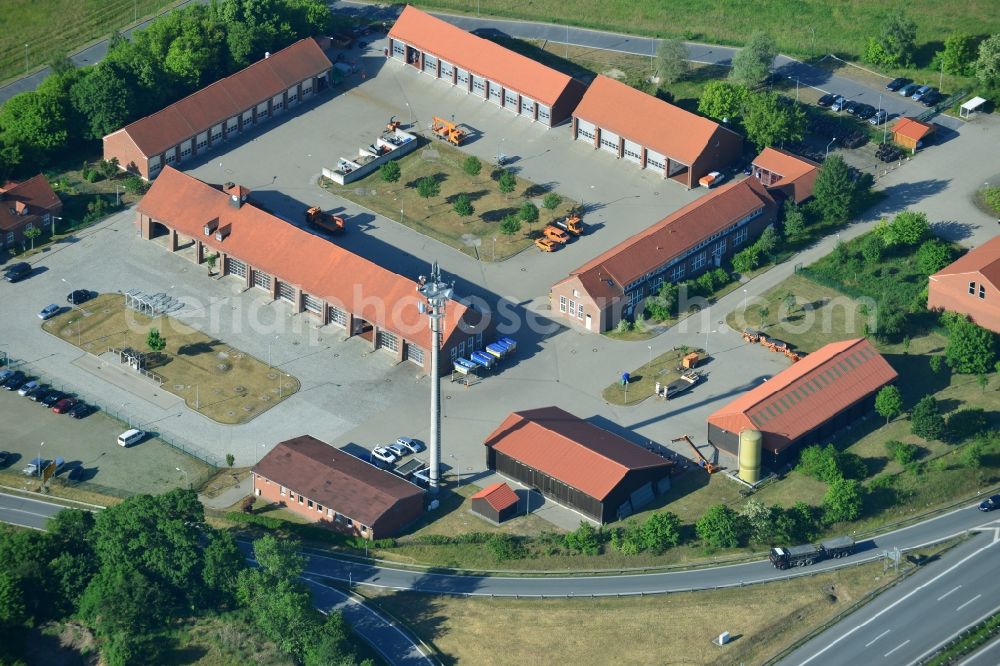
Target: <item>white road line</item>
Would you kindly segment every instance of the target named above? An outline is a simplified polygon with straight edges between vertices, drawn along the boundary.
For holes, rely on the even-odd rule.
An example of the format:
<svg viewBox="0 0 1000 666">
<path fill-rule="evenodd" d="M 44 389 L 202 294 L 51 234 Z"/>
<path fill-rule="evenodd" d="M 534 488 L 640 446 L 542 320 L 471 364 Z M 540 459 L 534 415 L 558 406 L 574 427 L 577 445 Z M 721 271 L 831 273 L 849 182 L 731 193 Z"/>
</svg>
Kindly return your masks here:
<svg viewBox="0 0 1000 666">
<path fill-rule="evenodd" d="M 865 644 L 865 647 L 868 647 L 890 632 L 892 630 L 887 630 L 882 633 L 869 642 L 869 643 Z"/>
<path fill-rule="evenodd" d="M 936 653 L 943 646 L 955 638 L 960 634 L 966 631 L 970 626 L 974 626 L 982 622 L 996 613 L 1000 612 L 1000 605 L 972 622 L 968 625 L 961 628 L 957 631 L 943 640 L 939 643 L 922 654 L 913 661 L 917 663 L 928 656 Z"/>
<path fill-rule="evenodd" d="M 887 657 L 893 653 L 900 649 L 906 645 L 911 641 L 908 639 L 901 644 L 895 648 L 884 654 L 884 657 Z"/>
<path fill-rule="evenodd" d="M 991 644 L 972 655 L 967 659 L 959 664 L 959 666 L 965 666 L 1000 645 L 1000 640 L 996 640 Z"/>
<path fill-rule="evenodd" d="M 20 513 L 46 518 L 52 517 L 51 514 L 44 514 L 11 507 L 4 507 L 2 511 L 6 511 Z"/>
<path fill-rule="evenodd" d="M 944 594 L 942 596 L 938 597 L 936 601 L 939 602 L 956 591 L 962 587 L 962 585 L 958 585 L 952 589 Z"/>
<path fill-rule="evenodd" d="M 971 559 L 993 546 L 997 542 L 992 542 L 974 551 L 928 581 L 915 588 L 862 623 L 841 635 L 826 646 L 801 662 L 799 666 L 804 666 L 817 658 L 859 630 L 866 626 L 922 590 L 961 566 Z"/>
<path fill-rule="evenodd" d="M 956 608 L 956 612 L 971 604 L 981 598 L 983 594 L 979 594 L 974 597 Z"/>
</svg>

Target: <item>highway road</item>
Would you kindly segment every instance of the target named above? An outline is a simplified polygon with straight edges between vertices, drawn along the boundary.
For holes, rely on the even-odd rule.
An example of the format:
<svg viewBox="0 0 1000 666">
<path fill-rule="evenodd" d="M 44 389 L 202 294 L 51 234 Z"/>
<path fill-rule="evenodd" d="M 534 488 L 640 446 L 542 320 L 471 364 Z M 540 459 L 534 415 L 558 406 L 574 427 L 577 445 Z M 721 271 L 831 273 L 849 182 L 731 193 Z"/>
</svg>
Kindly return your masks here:
<svg viewBox="0 0 1000 666">
<path fill-rule="evenodd" d="M 941 560 L 930 564 L 804 645 L 779 663 L 784 666 L 840 666 L 844 664 L 913 664 L 932 654 L 963 630 L 1000 611 L 1000 576 L 996 575 L 997 559 L 1000 555 L 1000 526 L 982 532 L 943 556 Z M 1000 651 L 984 652 L 970 663 L 996 664 Z M 992 523 L 1000 525 L 1000 518 Z"/>
</svg>

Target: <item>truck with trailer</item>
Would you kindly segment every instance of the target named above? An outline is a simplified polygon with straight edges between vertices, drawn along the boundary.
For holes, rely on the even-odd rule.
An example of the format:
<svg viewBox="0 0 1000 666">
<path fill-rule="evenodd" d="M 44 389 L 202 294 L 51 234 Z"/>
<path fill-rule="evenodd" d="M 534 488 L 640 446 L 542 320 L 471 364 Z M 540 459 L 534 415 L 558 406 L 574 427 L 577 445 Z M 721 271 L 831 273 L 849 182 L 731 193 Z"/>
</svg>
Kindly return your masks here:
<svg viewBox="0 0 1000 666">
<path fill-rule="evenodd" d="M 820 560 L 845 557 L 853 553 L 856 543 L 852 537 L 844 536 L 826 540 L 818 544 L 809 544 L 797 546 L 772 548 L 769 555 L 769 560 L 775 568 L 782 570 L 798 566 L 808 566 Z"/>
</svg>

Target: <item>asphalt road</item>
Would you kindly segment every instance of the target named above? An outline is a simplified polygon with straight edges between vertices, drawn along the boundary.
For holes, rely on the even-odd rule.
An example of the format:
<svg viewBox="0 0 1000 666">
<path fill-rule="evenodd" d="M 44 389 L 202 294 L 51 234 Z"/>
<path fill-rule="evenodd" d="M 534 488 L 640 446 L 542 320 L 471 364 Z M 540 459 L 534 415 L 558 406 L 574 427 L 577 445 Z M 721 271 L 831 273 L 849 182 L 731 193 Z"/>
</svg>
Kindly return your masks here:
<svg viewBox="0 0 1000 666">
<path fill-rule="evenodd" d="M 1000 611 L 1000 578 L 996 574 L 1000 526 L 978 535 L 947 554 L 939 561 L 930 564 L 804 645 L 779 663 L 786 666 L 839 666 L 845 664 L 912 664 L 933 653 L 964 629 Z M 980 658 L 982 663 L 996 663 L 996 653 L 985 652 Z"/>
<path fill-rule="evenodd" d="M 65 507 L 47 502 L 4 494 L 0 494 L 0 521 L 23 527 L 40 530 L 44 530 L 49 519 Z"/>
</svg>

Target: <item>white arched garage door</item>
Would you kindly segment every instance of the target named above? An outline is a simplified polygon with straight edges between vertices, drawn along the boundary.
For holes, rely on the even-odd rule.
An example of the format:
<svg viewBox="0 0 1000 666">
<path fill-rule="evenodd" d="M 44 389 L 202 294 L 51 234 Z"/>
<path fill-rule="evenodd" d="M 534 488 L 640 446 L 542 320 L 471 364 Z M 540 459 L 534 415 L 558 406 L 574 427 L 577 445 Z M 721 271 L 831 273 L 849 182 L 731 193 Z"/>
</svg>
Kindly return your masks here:
<svg viewBox="0 0 1000 666">
<path fill-rule="evenodd" d="M 602 129 L 600 136 L 600 148 L 614 154 L 617 156 L 619 148 L 619 136 L 609 131 Z"/>
<path fill-rule="evenodd" d="M 578 118 L 577 125 L 578 129 L 577 138 L 579 140 L 585 140 L 591 143 L 593 143 L 595 139 L 595 131 L 596 129 L 594 124 Z"/>
<path fill-rule="evenodd" d="M 662 174 L 665 172 L 666 159 L 663 155 L 647 149 L 647 160 L 646 167 L 649 171 L 650 169 Z"/>
<path fill-rule="evenodd" d="M 641 164 L 642 154 L 642 147 L 638 144 L 632 141 L 626 139 L 624 142 L 624 158 L 637 164 Z"/>
</svg>

